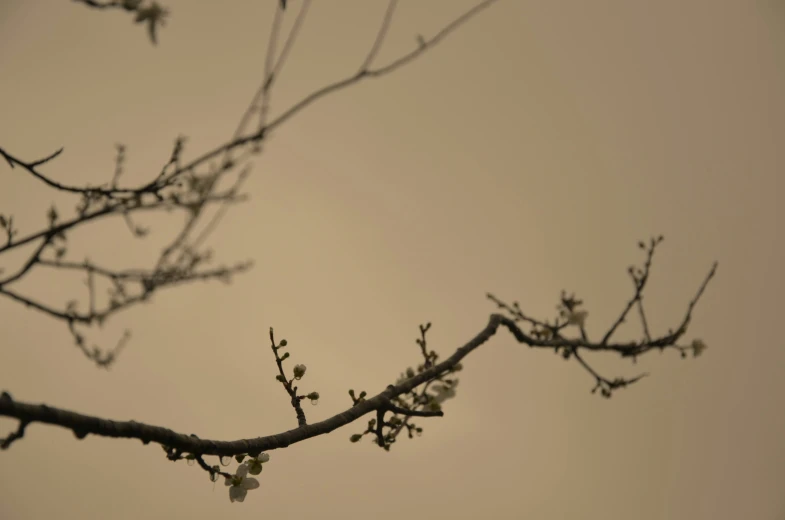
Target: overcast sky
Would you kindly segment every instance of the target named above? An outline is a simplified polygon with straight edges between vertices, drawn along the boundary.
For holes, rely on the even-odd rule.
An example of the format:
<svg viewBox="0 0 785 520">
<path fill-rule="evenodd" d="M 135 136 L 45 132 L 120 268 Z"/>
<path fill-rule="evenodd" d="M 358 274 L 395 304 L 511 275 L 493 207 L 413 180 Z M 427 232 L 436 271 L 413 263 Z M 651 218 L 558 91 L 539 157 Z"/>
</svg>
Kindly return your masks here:
<svg viewBox="0 0 785 520">
<path fill-rule="evenodd" d="M 270 326 L 288 340 L 293 361 L 309 367 L 300 387 L 321 393 L 320 405 L 304 407 L 311 423 L 349 407 L 348 388 L 377 393 L 418 360 L 417 324 L 432 321 L 428 345 L 446 356 L 483 328 L 494 307 L 484 297 L 488 290 L 541 318 L 553 318 L 560 290 L 574 291 L 586 302 L 588 334 L 601 337 L 632 293 L 626 267 L 643 259 L 636 241 L 663 233 L 645 300 L 654 333 L 675 327 L 714 260 L 720 268 L 697 309 L 685 342 L 700 336 L 710 348 L 698 359 L 681 360 L 675 352 L 648 354 L 635 365 L 607 355 L 589 357 L 608 377 L 652 375 L 608 400 L 589 394 L 594 380 L 574 362 L 520 346 L 504 330 L 465 360 L 457 398 L 445 404 L 445 417 L 416 421 L 426 429 L 422 438 L 403 439 L 387 454 L 369 442 L 348 443 L 365 421 L 273 453 L 245 504 L 231 504 L 222 481 L 214 486 L 199 468 L 166 461 L 159 446 L 90 437 L 80 442 L 67 430 L 33 424 L 24 439 L 0 455 L 0 515 L 3 519 L 104 518 L 501 519 L 777 519 L 785 516 L 785 349 L 781 337 L 784 250 L 781 236 L 785 125 L 785 10 L 778 0 L 546 1 L 502 0 L 432 51 L 398 72 L 328 97 L 274 131 L 245 188 L 252 200 L 228 213 L 212 242 L 218 263 L 255 258 L 255 268 L 230 285 L 201 283 L 156 294 L 153 303 L 122 314 L 89 337 L 108 345 L 130 326 L 134 337 L 112 370 L 98 370 L 76 350 L 63 324 L 0 298 L 0 387 L 19 399 L 116 419 L 132 419 L 219 440 L 275 434 L 296 427 L 294 415 L 278 382 L 266 334 Z M 227 141 L 260 79 L 274 2 L 166 0 L 172 14 L 155 47 L 122 11 L 99 12 L 71 2 L 6 0 L 0 10 L 0 147 L 28 161 L 65 147 L 63 155 L 43 169 L 56 180 L 73 184 L 110 180 L 116 143 L 127 145 L 126 183 L 139 183 L 157 174 L 178 134 L 188 135 L 186 158 Z M 276 114 L 314 89 L 355 72 L 370 46 L 387 4 L 379 0 L 316 1 L 272 98 Z M 153 230 L 148 240 L 133 240 L 121 218 L 73 234 L 73 257 L 121 267 L 145 267 L 181 221 L 178 215 L 139 219 Z M 45 212 L 53 201 L 67 213 L 76 202 L 4 163 L 0 165 L 0 212 L 13 215 L 23 233 L 45 225 Z M 401 1 L 379 64 L 405 53 L 471 5 L 472 1 Z M 24 289 L 60 306 L 85 287 L 42 270 L 33 272 Z M 631 319 L 618 339 L 639 339 L 639 323 Z M 16 423 L 0 419 L 3 436 Z"/>
</svg>

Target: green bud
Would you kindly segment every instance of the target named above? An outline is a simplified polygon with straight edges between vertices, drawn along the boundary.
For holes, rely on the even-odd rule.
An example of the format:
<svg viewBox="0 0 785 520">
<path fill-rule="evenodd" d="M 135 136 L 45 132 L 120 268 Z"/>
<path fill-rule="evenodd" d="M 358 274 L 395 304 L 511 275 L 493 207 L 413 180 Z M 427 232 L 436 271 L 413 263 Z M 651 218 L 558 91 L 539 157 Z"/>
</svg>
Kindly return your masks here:
<svg viewBox="0 0 785 520">
<path fill-rule="evenodd" d="M 235 459 L 238 463 L 242 463 L 244 459 L 246 456 L 245 454 L 235 455 Z"/>
<path fill-rule="evenodd" d="M 290 354 L 287 352 L 282 356 L 281 356 L 280 360 L 283 361 L 288 358 Z"/>
<path fill-rule="evenodd" d="M 282 339 L 280 342 L 280 347 L 284 347 L 287 346 L 288 343 L 286 339 Z"/>
<path fill-rule="evenodd" d="M 350 441 L 353 443 L 355 443 L 361 440 L 362 436 L 361 434 L 354 434 L 350 437 Z"/>
<path fill-rule="evenodd" d="M 286 378 L 283 376 L 279 374 L 280 375 L 276 375 L 276 380 L 278 380 L 280 382 L 284 383 L 286 382 Z"/>
</svg>

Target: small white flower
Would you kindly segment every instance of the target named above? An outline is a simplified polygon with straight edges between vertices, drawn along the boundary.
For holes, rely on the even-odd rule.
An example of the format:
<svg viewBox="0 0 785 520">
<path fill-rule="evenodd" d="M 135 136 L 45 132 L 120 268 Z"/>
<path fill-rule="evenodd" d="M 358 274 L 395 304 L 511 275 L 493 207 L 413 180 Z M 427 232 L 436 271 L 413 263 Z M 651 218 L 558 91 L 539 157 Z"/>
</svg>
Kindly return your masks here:
<svg viewBox="0 0 785 520">
<path fill-rule="evenodd" d="M 578 325 L 579 327 L 583 327 L 585 323 L 586 318 L 588 315 L 588 311 L 570 311 L 567 317 L 567 323 L 573 325 Z"/>
<path fill-rule="evenodd" d="M 268 453 L 262 453 L 257 457 L 251 458 L 247 461 L 248 467 L 248 472 L 253 475 L 257 475 L 261 473 L 262 469 L 262 464 L 269 461 L 270 458 Z"/>
<path fill-rule="evenodd" d="M 231 478 L 225 478 L 225 485 L 229 486 L 229 496 L 231 502 L 243 502 L 249 490 L 255 489 L 259 487 L 259 483 L 258 480 L 252 477 L 247 477 L 250 468 L 244 463 L 239 465 L 236 474 Z"/>
<path fill-rule="evenodd" d="M 452 398 L 456 396 L 456 389 L 458 382 L 457 378 L 449 387 L 446 385 L 437 385 L 432 388 L 436 393 L 433 397 L 433 402 L 434 402 L 440 405 L 445 401 Z"/>
<path fill-rule="evenodd" d="M 700 339 L 694 339 L 691 345 L 693 352 L 694 357 L 698 357 L 707 347 L 707 345 Z"/>
</svg>

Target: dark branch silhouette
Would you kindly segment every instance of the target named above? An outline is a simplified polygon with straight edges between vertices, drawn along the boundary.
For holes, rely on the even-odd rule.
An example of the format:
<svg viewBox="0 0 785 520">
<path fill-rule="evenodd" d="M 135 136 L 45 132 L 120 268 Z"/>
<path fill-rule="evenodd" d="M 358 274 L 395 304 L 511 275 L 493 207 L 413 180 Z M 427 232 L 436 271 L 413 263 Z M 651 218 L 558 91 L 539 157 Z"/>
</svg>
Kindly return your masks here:
<svg viewBox="0 0 785 520">
<path fill-rule="evenodd" d="M 446 395 L 443 400 L 453 396 L 457 380 L 444 378 L 462 370 L 461 360 L 492 337 L 501 325 L 507 328 L 518 342 L 533 348 L 551 348 L 568 360 L 574 356 L 595 379 L 595 390 L 600 389 L 603 396 L 610 398 L 615 389 L 625 387 L 641 379 L 642 374 L 630 379 L 619 378 L 609 379 L 600 375 L 580 357 L 579 352 L 613 352 L 624 358 L 636 358 L 653 350 L 674 349 L 684 356 L 692 350 L 694 356 L 700 355 L 705 347 L 698 339 L 686 347 L 677 343 L 686 332 L 693 310 L 716 271 L 715 263 L 688 306 L 684 318 L 676 330 L 651 340 L 613 343 L 603 340 L 593 343 L 586 335 L 584 325 L 586 313 L 580 310 L 581 300 L 562 294 L 559 315 L 552 323 L 532 318 L 522 312 L 517 301 L 510 306 L 489 294 L 489 298 L 510 315 L 492 314 L 486 327 L 444 361 L 437 363 L 438 353 L 427 349 L 426 335 L 431 323 L 420 327 L 421 336 L 417 341 L 424 359 L 415 372 L 411 368 L 394 384 L 369 399 L 364 391 L 357 397 L 351 389 L 352 407 L 326 420 L 308 425 L 299 402 L 304 399 L 319 400 L 318 392 L 300 396 L 292 383 L 305 375 L 305 365 L 295 365 L 292 379 L 287 378 L 283 365 L 289 354 L 279 355 L 279 351 L 288 345 L 285 339 L 276 344 L 272 328 L 270 338 L 279 374 L 275 376 L 289 395 L 298 419 L 298 427 L 282 433 L 257 438 L 232 441 L 205 440 L 165 428 L 132 421 L 116 421 L 88 416 L 44 405 L 37 405 L 16 401 L 6 392 L 0 400 L 0 416 L 14 417 L 26 426 L 34 422 L 56 425 L 73 430 L 78 439 L 90 434 L 109 437 L 135 438 L 145 443 L 154 442 L 184 454 L 231 456 L 259 453 L 285 447 L 312 437 L 328 433 L 374 411 L 380 415 L 365 433 L 377 433 L 377 443 L 388 450 L 404 423 L 397 415 L 425 417 L 441 415 L 440 397 Z M 580 338 L 572 339 L 565 336 L 564 331 L 573 326 L 580 330 Z M 428 387 L 435 382 L 446 384 L 436 395 L 427 394 Z M 645 261 L 649 266 L 654 247 L 662 241 L 653 239 Z M 6 446 L 24 435 L 18 432 L 5 439 Z M 519 327 L 518 323 L 529 323 L 532 327 L 528 334 Z M 382 421 L 386 412 L 394 413 L 392 421 Z M 631 302 L 640 300 L 640 291 L 636 290 Z M 391 427 L 390 433 L 382 434 L 381 427 Z M 617 328 L 615 322 L 608 332 Z M 415 392 L 422 385 L 422 391 Z"/>
<path fill-rule="evenodd" d="M 214 252 L 202 246 L 231 206 L 246 199 L 239 191 L 250 173 L 249 160 L 263 151 L 263 143 L 271 132 L 316 101 L 366 79 L 382 77 L 410 63 L 497 0 L 484 0 L 445 26 L 430 39 L 417 34 L 416 48 L 384 65 L 373 67 L 393 19 L 397 1 L 390 0 L 371 48 L 356 73 L 318 89 L 269 120 L 272 91 L 308 14 L 312 0 L 303 0 L 280 53 L 276 53 L 287 2 L 278 0 L 272 23 L 262 80 L 230 139 L 184 163 L 185 137 L 176 138 L 170 155 L 156 175 L 137 187 L 120 186 L 127 149 L 119 144 L 110 181 L 99 186 L 75 186 L 62 183 L 42 171 L 64 153 L 62 148 L 39 159 L 24 159 L 0 147 L 0 155 L 12 169 L 28 174 L 53 190 L 79 198 L 73 216 L 63 218 L 55 206 L 48 208 L 46 228 L 21 235 L 13 216 L 0 214 L 0 230 L 4 235 L 0 256 L 28 246 L 33 250 L 24 262 L 10 273 L 0 272 L 0 295 L 64 323 L 76 346 L 97 366 L 109 368 L 126 345 L 131 335 L 127 330 L 112 349 L 87 348 L 86 330 L 137 304 L 147 302 L 156 291 L 200 280 L 228 281 L 251 267 L 250 261 L 227 266 L 207 267 Z M 24 437 L 27 427 L 36 422 L 70 429 L 79 440 L 91 435 L 161 444 L 169 461 L 184 459 L 208 472 L 212 482 L 224 476 L 232 501 L 243 501 L 248 490 L 259 487 L 254 477 L 269 460 L 268 452 L 332 432 L 373 412 L 364 430 L 349 437 L 354 443 L 369 435 L 377 446 L 389 451 L 403 431 L 410 439 L 424 431 L 414 420 L 444 416 L 442 405 L 456 394 L 463 359 L 486 342 L 503 326 L 517 342 L 533 348 L 552 349 L 566 360 L 574 359 L 594 379 L 594 391 L 609 399 L 615 391 L 638 382 L 649 374 L 610 378 L 593 369 L 587 358 L 597 352 L 611 353 L 633 360 L 653 350 L 675 350 L 683 357 L 700 355 L 707 346 L 699 339 L 682 345 L 694 308 L 717 270 L 715 263 L 693 297 L 680 324 L 666 334 L 652 338 L 641 297 L 649 279 L 653 256 L 663 237 L 638 244 L 646 255 L 641 267 L 628 269 L 634 288 L 633 295 L 599 341 L 591 339 L 584 328 L 588 315 L 581 300 L 562 291 L 555 319 L 540 320 L 525 314 L 517 301 L 509 304 L 491 294 L 486 295 L 504 314 L 491 314 L 486 327 L 442 362 L 426 341 L 431 324 L 420 325 L 417 341 L 422 362 L 405 370 L 395 383 L 373 396 L 350 389 L 351 406 L 323 421 L 309 425 L 301 403 L 306 399 L 315 404 L 320 398 L 318 391 L 301 392 L 299 388 L 307 367 L 299 362 L 288 371 L 283 364 L 291 357 L 285 340 L 276 341 L 271 327 L 270 338 L 277 374 L 296 416 L 297 427 L 283 432 L 254 438 L 227 441 L 203 439 L 163 427 L 134 421 L 117 421 L 14 399 L 7 390 L 0 395 L 0 415 L 18 420 L 17 428 L 0 440 L 0 448 L 6 449 Z M 150 267 L 115 269 L 89 261 L 69 258 L 67 236 L 103 218 L 121 217 L 133 239 L 144 239 L 150 230 L 134 223 L 137 213 L 183 211 L 187 220 Z M 86 310 L 80 310 L 80 300 L 74 299 L 56 307 L 20 292 L 15 285 L 40 269 L 84 275 L 86 290 Z M 152 0 L 73 0 L 92 9 L 125 11 L 137 23 L 145 23 L 153 43 L 168 11 Z M 641 321 L 642 337 L 639 341 L 613 342 L 613 337 L 635 307 Z M 96 287 L 99 281 L 110 287 L 106 301 L 98 297 Z M 240 464 L 234 474 L 220 470 L 233 458 Z M 219 464 L 209 465 L 205 456 L 219 456 Z M 207 208 L 217 208 L 208 219 Z"/>
</svg>

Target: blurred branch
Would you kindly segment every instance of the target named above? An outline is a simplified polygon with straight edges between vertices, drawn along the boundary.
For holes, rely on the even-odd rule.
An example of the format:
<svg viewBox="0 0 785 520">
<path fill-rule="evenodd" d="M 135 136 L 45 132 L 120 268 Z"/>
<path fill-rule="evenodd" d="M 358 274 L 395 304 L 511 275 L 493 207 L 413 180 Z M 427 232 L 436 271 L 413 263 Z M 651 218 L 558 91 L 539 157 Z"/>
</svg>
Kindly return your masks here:
<svg viewBox="0 0 785 520">
<path fill-rule="evenodd" d="M 419 40 L 417 48 L 385 65 L 375 69 L 368 68 L 376 53 L 371 53 L 366 61 L 367 65 L 354 75 L 326 86 L 312 93 L 285 111 L 271 122 L 261 128 L 260 133 L 263 135 L 279 126 L 309 105 L 323 97 L 358 83 L 364 79 L 382 77 L 409 63 L 437 45 L 446 37 L 482 11 L 490 6 L 498 0 L 484 0 L 457 18 L 447 25 L 431 38 Z M 384 21 L 377 37 L 378 42 L 387 31 L 388 19 L 392 14 L 392 10 L 388 9 L 385 15 Z"/>
<path fill-rule="evenodd" d="M 107 0 L 103 1 L 95 0 L 74 0 L 75 2 L 83 4 L 88 7 L 99 10 L 121 9 L 133 15 L 135 23 L 146 23 L 151 40 L 154 45 L 157 43 L 157 26 L 165 24 L 165 19 L 170 12 L 155 1 L 135 0 Z"/>
<path fill-rule="evenodd" d="M 272 89 L 301 30 L 312 1 L 304 0 L 280 53 L 275 56 L 285 6 L 282 2 L 276 8 L 266 54 L 263 79 L 230 140 L 185 164 L 181 159 L 185 149 L 185 137 L 175 139 L 170 156 L 155 177 L 137 187 L 119 187 L 124 168 L 126 147 L 118 144 L 114 168 L 109 182 L 98 186 L 68 186 L 40 169 L 50 165 L 64 152 L 62 148 L 40 159 L 25 160 L 0 147 L 0 155 L 11 168 L 23 171 L 55 191 L 79 197 L 75 217 L 62 219 L 53 205 L 47 214 L 49 224 L 45 229 L 20 236 L 18 225 L 11 216 L 0 215 L 0 227 L 6 236 L 5 244 L 0 246 L 0 256 L 38 241 L 38 246 L 19 270 L 0 279 L 0 295 L 65 322 L 73 329 L 73 324 L 89 325 L 95 322 L 102 324 L 109 316 L 148 299 L 153 290 L 197 280 L 225 279 L 248 268 L 250 263 L 208 271 L 193 271 L 194 258 L 207 258 L 197 252 L 215 229 L 232 204 L 245 199 L 237 192 L 250 174 L 249 157 L 261 152 L 261 145 L 268 133 L 318 99 L 369 77 L 378 77 L 392 71 L 419 56 L 496 0 L 486 0 L 448 24 L 432 38 L 390 64 L 375 70 L 369 68 L 382 45 L 391 21 L 396 2 L 390 1 L 377 35 L 358 74 L 337 83 L 318 89 L 271 122 L 267 123 Z M 129 270 L 109 271 L 87 263 L 66 262 L 68 234 L 105 217 L 121 215 L 133 238 L 144 238 L 151 231 L 135 224 L 132 216 L 137 212 L 161 210 L 170 211 L 177 209 L 186 211 L 186 223 L 164 249 L 151 269 L 134 271 L 140 276 L 133 280 Z M 88 278 L 88 296 L 90 311 L 86 313 L 74 312 L 76 302 L 69 302 L 70 309 L 58 309 L 11 289 L 12 285 L 34 272 L 37 265 L 69 271 L 83 270 Z M 167 12 L 155 2 L 136 0 L 116 0 L 112 1 L 74 0 L 88 7 L 101 10 L 119 9 L 136 15 L 136 22 L 160 24 Z M 116 287 L 107 308 L 97 309 L 93 275 L 105 275 Z M 216 192 L 222 178 L 238 171 L 230 187 L 222 192 Z M 217 210 L 200 230 L 199 223 L 209 205 L 217 205 Z M 123 285 L 132 281 L 143 284 L 143 290 L 130 295 Z M 246 134 L 248 124 L 254 115 L 259 115 L 259 125 L 254 133 Z M 72 330 L 72 334 L 80 349 L 83 338 Z M 48 250 L 54 250 L 55 259 L 43 258 Z M 195 239 L 190 236 L 198 231 Z"/>
</svg>

